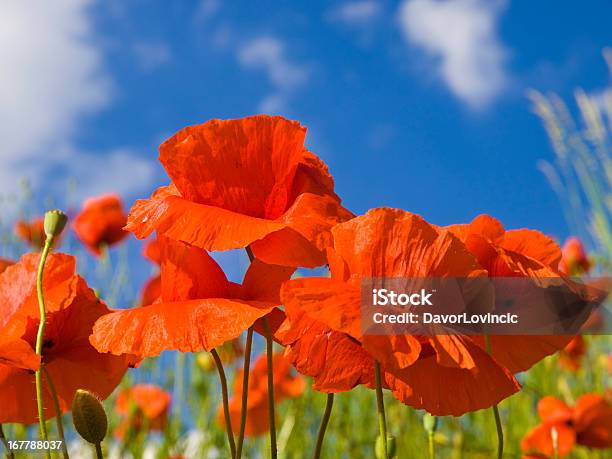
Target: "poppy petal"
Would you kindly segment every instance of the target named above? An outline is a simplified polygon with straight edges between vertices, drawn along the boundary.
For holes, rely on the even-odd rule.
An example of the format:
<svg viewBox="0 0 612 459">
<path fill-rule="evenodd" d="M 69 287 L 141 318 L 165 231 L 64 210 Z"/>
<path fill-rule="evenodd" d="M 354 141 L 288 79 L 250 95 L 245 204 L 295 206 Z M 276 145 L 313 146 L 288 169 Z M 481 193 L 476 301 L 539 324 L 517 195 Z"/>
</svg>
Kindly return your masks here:
<svg viewBox="0 0 612 459">
<path fill-rule="evenodd" d="M 542 423 L 528 432 L 521 442 L 521 450 L 528 452 L 541 453 L 549 457 L 553 457 L 554 451 L 552 437 L 552 429 L 554 428 L 557 432 L 557 452 L 559 458 L 567 456 L 571 451 L 576 441 L 576 435 L 575 430 L 563 423 Z"/>
<path fill-rule="evenodd" d="M 103 317 L 96 322 L 90 341 L 100 352 L 110 352 L 117 355 L 124 354 L 131 354 L 141 358 L 155 356 L 166 350 L 178 350 L 182 352 L 194 352 L 213 349 L 228 340 L 236 338 L 259 318 L 271 311 L 275 305 L 266 303 L 214 298 L 167 303 L 160 303 L 134 309 L 116 311 Z"/>
<path fill-rule="evenodd" d="M 307 315 L 302 313 L 285 322 L 278 331 L 279 339 L 283 345 L 287 346 L 285 355 L 300 373 L 312 377 L 314 381 L 313 388 L 323 392 L 339 392 L 348 391 L 360 384 L 370 384 L 374 382 L 373 369 L 373 358 L 355 341 L 346 334 L 332 330 L 321 322 L 311 319 Z"/>
<path fill-rule="evenodd" d="M 286 266 L 272 265 L 263 262 L 255 258 L 251 263 L 247 270 L 242 283 L 243 293 L 243 298 L 252 300 L 265 301 L 272 303 L 280 304 L 280 290 L 283 283 L 291 278 L 292 274 L 295 272 L 295 268 Z"/>
<path fill-rule="evenodd" d="M 310 318 L 321 322 L 334 330 L 345 333 L 360 341 L 362 336 L 360 307 L 361 293 L 359 287 L 351 288 L 345 283 L 328 278 L 300 278 L 286 282 L 281 289 L 281 298 L 287 314 L 290 319 L 296 314 L 304 311 Z"/>
<path fill-rule="evenodd" d="M 388 370 L 385 375 L 386 382 L 395 396 L 400 402 L 418 409 L 424 409 L 433 415 L 440 416 L 452 415 L 459 416 L 467 412 L 490 407 L 521 389 L 514 377 L 506 369 L 499 365 L 484 351 L 474 344 L 468 348 L 475 365 L 473 369 L 464 369 L 439 365 L 434 354 L 417 360 L 413 365 L 401 370 Z M 448 385 L 452 380 L 452 388 Z"/>
<path fill-rule="evenodd" d="M 160 270 L 162 289 L 162 297 L 164 302 L 182 301 L 201 298 L 222 298 L 227 297 L 229 289 L 229 283 L 222 269 L 208 253 L 200 248 L 164 237 L 159 236 L 159 241 L 161 248 L 162 260 Z"/>
<path fill-rule="evenodd" d="M 505 233 L 500 244 L 502 248 L 528 256 L 551 268 L 556 269 L 561 259 L 561 250 L 557 243 L 549 237 L 538 231 L 526 229 L 521 229 L 517 230 L 510 230 Z"/>
<path fill-rule="evenodd" d="M 498 335 L 489 337 L 491 345 L 491 353 L 497 361 L 513 373 L 521 372 L 530 368 L 536 363 L 545 357 L 553 354 L 563 348 L 573 337 L 564 335 L 554 336 L 524 335 L 525 336 Z M 478 336 L 472 338 L 484 349 L 486 349 L 485 338 Z"/>
<path fill-rule="evenodd" d="M 245 247 L 275 231 L 278 231 L 286 227 L 282 223 L 249 216 L 217 207 L 192 202 L 179 196 L 173 187 L 162 187 L 150 199 L 138 200 L 131 209 L 126 229 L 134 233 L 137 238 L 143 239 L 147 237 L 155 230 L 161 235 L 193 245 L 209 251 L 226 250 Z"/>
<path fill-rule="evenodd" d="M 303 193 L 298 197 L 290 208 L 276 221 L 285 225 L 286 229 L 270 234 L 262 240 L 253 243 L 252 248 L 256 257 L 268 263 L 291 266 L 317 267 L 325 263 L 325 249 L 333 244 L 329 230 L 335 225 L 354 217 L 349 211 L 342 207 L 339 200 L 329 195 L 317 195 L 310 193 Z"/>
<path fill-rule="evenodd" d="M 565 422 L 572 418 L 572 409 L 562 401 L 552 396 L 546 396 L 539 400 L 537 408 L 538 414 L 540 418 L 543 422 Z"/>
<path fill-rule="evenodd" d="M 585 394 L 577 399 L 574 414 L 574 427 L 578 433 L 577 440 L 579 444 L 594 448 L 608 448 L 612 447 L 612 406 L 609 401 L 599 394 Z"/>
</svg>

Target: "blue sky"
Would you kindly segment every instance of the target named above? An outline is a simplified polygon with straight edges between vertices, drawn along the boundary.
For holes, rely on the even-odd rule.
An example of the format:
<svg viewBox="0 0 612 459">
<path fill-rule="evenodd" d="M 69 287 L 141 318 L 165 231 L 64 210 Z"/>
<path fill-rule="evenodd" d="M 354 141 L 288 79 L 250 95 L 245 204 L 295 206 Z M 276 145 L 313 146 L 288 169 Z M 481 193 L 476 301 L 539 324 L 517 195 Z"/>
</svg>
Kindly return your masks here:
<svg viewBox="0 0 612 459">
<path fill-rule="evenodd" d="M 463 0 L 405 0 L 400 2 L 364 0 L 292 2 L 152 1 L 100 1 L 86 0 L 25 2 L 8 0 L 0 8 L 9 27 L 0 33 L 0 58 L 5 64 L 0 76 L 0 135 L 5 144 L 1 153 L 0 192 L 12 191 L 18 177 L 29 177 L 39 196 L 52 194 L 62 203 L 68 178 L 77 179 L 77 199 L 104 191 L 119 191 L 128 203 L 167 181 L 156 160 L 158 144 L 181 127 L 215 118 L 234 118 L 267 111 L 296 119 L 309 127 L 308 146 L 328 163 L 345 204 L 358 214 L 377 206 L 394 206 L 413 211 L 438 224 L 468 221 L 480 212 L 495 215 L 508 227 L 532 227 L 562 238 L 567 234 L 559 203 L 537 166 L 538 159 L 554 159 L 547 138 L 525 95 L 528 88 L 557 92 L 568 101 L 577 85 L 594 92 L 611 84 L 600 50 L 612 44 L 610 1 L 558 2 L 526 2 Z"/>
</svg>

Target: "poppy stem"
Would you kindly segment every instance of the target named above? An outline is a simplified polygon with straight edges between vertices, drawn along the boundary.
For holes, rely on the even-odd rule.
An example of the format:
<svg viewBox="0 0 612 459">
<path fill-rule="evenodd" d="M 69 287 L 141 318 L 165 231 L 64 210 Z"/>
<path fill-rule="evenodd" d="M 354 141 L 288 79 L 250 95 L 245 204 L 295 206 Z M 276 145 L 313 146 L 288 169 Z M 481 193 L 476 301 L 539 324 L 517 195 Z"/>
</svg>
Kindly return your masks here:
<svg viewBox="0 0 612 459">
<path fill-rule="evenodd" d="M 495 421 L 498 440 L 497 457 L 499 459 L 503 459 L 504 442 L 504 438 L 503 429 L 497 403 L 492 408 L 494 416 Z M 489 335 L 485 335 L 485 340 L 486 352 L 490 355 L 492 355 L 492 346 L 491 341 Z"/>
<path fill-rule="evenodd" d="M 240 427 L 236 451 L 236 458 L 240 459 L 241 457 L 244 439 L 247 412 L 249 379 L 250 367 L 251 352 L 253 336 L 253 327 L 248 327 L 245 348 L 243 371 L 243 378 L 241 408 L 241 412 Z"/>
<path fill-rule="evenodd" d="M 45 263 L 53 243 L 54 237 L 48 236 L 45 241 L 45 244 L 42 251 L 37 274 L 37 293 L 40 315 L 40 319 L 37 334 L 35 349 L 36 354 L 41 358 L 39 368 L 35 374 L 35 378 L 39 424 L 41 439 L 45 441 L 48 440 L 48 436 L 46 427 L 44 409 L 43 397 L 42 376 L 41 370 L 43 366 L 42 355 L 42 350 L 44 338 L 44 334 L 46 323 L 46 314 L 43 291 L 43 275 Z M 46 456 L 49 459 L 52 457 L 47 449 Z"/>
<path fill-rule="evenodd" d="M 325 410 L 323 415 L 318 433 L 316 445 L 314 454 L 312 459 L 319 459 L 321 454 L 323 442 L 328 424 L 330 419 L 333 406 L 334 397 L 334 393 L 328 393 L 327 396 Z"/>
<path fill-rule="evenodd" d="M 227 379 L 226 378 L 222 362 L 216 350 L 213 348 L 210 352 L 216 364 L 220 379 L 222 390 L 222 395 L 224 414 L 227 434 L 231 453 L 231 458 L 235 459 L 236 455 L 236 448 L 234 439 L 229 408 Z"/>
<path fill-rule="evenodd" d="M 10 447 L 8 442 L 5 436 L 2 426 L 2 424 L 0 424 L 0 439 L 2 442 L 6 450 L 6 455 L 7 459 L 14 459 L 14 454 Z"/>
<path fill-rule="evenodd" d="M 96 443 L 95 445 L 96 455 L 97 459 L 103 459 L 103 454 L 102 452 L 101 443 Z"/>
<path fill-rule="evenodd" d="M 276 459 L 277 457 L 276 430 L 275 421 L 274 386 L 273 357 L 273 342 L 271 330 L 267 316 L 264 316 L 263 320 L 263 324 L 266 336 L 267 373 L 268 399 L 268 411 L 270 430 L 270 438 L 271 458 Z"/>
<path fill-rule="evenodd" d="M 388 458 L 387 437 L 386 419 L 384 406 L 384 402 L 382 388 L 382 384 L 381 369 L 379 361 L 375 359 L 374 363 L 375 377 L 376 391 L 377 409 L 378 413 L 379 429 L 384 457 L 386 459 Z"/>
<path fill-rule="evenodd" d="M 54 406 L 56 414 L 56 420 L 58 433 L 60 438 L 62 442 L 62 450 L 64 459 L 69 459 L 69 456 L 62 421 L 62 415 L 56 390 L 52 380 L 49 373 L 47 369 L 43 365 L 42 369 L 46 380 L 53 398 Z"/>
</svg>

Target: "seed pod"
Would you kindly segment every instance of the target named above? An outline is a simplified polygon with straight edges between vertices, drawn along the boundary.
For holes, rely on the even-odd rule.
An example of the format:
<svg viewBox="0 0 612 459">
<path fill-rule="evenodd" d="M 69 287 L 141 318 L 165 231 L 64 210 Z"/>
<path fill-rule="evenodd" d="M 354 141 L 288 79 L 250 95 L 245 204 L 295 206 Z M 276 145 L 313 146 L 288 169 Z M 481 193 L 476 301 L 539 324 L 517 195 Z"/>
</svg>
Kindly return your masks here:
<svg viewBox="0 0 612 459">
<path fill-rule="evenodd" d="M 72 402 L 72 415 L 75 428 L 81 437 L 90 443 L 94 444 L 98 444 L 102 442 L 106 435 L 108 426 L 107 417 L 101 402 L 93 395 L 89 391 L 78 389 Z"/>
<path fill-rule="evenodd" d="M 46 212 L 44 218 L 44 231 L 47 238 L 55 238 L 59 236 L 62 232 L 68 220 L 68 218 L 65 213 L 58 209 Z"/>
</svg>

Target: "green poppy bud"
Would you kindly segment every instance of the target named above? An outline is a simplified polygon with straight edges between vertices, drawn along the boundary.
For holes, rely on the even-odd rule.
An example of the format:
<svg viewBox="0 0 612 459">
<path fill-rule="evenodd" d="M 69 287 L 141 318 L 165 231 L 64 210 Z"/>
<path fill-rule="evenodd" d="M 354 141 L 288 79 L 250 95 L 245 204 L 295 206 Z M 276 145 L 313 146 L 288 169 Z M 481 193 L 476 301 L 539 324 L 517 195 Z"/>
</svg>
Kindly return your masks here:
<svg viewBox="0 0 612 459">
<path fill-rule="evenodd" d="M 107 417 L 102 404 L 94 395 L 87 391 L 79 389 L 75 394 L 72 405 L 72 414 L 74 427 L 81 437 L 90 443 L 95 444 L 101 443 L 106 436 L 108 425 Z"/>
<path fill-rule="evenodd" d="M 46 212 L 44 218 L 44 230 L 46 237 L 52 239 L 58 237 L 62 232 L 68 220 L 68 218 L 65 213 L 58 209 Z"/>
</svg>

